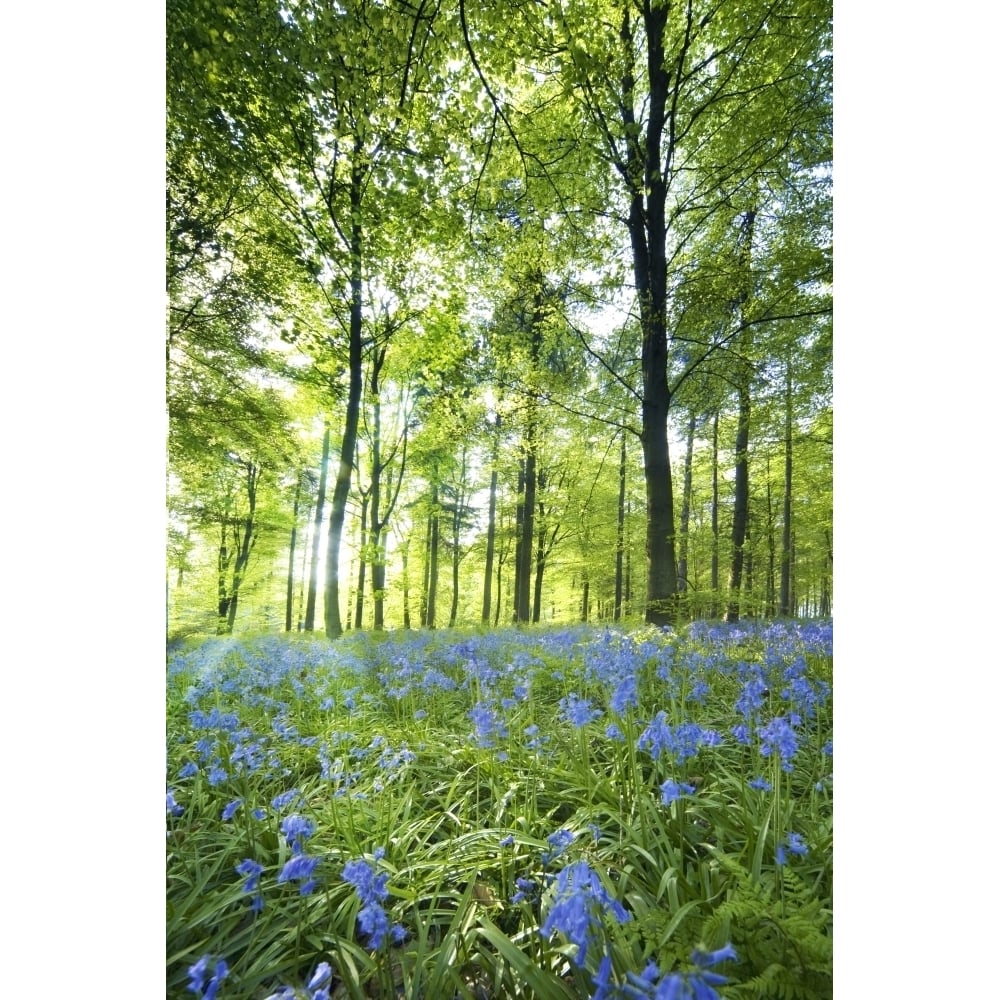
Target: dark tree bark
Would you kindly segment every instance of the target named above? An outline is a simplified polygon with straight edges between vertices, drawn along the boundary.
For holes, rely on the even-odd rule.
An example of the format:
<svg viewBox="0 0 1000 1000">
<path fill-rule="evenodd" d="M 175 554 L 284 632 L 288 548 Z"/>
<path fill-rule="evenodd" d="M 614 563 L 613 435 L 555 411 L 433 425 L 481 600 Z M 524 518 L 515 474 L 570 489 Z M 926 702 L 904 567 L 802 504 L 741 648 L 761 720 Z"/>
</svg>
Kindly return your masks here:
<svg viewBox="0 0 1000 1000">
<path fill-rule="evenodd" d="M 739 620 L 740 608 L 740 592 L 743 568 L 749 505 L 748 449 L 749 442 L 750 396 L 748 387 L 741 386 L 739 393 L 738 419 L 735 446 L 734 506 L 731 541 L 732 545 L 731 564 L 729 580 L 729 599 L 726 614 L 726 621 L 735 622 Z"/>
<path fill-rule="evenodd" d="M 367 533 L 367 510 L 370 499 L 370 491 L 365 491 L 362 495 L 359 529 L 360 533 L 359 560 L 357 587 L 355 597 L 354 630 L 358 631 L 362 628 L 364 605 L 364 598 L 366 579 L 367 555 L 368 542 Z"/>
<path fill-rule="evenodd" d="M 436 481 L 432 483 L 428 562 L 427 606 L 426 627 L 432 629 L 436 627 L 436 601 L 438 581 L 439 542 L 440 522 L 440 502 L 438 485 Z"/>
<path fill-rule="evenodd" d="M 717 409 L 713 417 L 712 446 L 712 499 L 711 522 L 712 544 L 711 558 L 710 585 L 712 592 L 711 616 L 715 617 L 719 611 L 719 554 L 720 542 L 719 519 L 719 487 L 718 476 L 719 460 L 718 437 L 719 414 Z"/>
</svg>

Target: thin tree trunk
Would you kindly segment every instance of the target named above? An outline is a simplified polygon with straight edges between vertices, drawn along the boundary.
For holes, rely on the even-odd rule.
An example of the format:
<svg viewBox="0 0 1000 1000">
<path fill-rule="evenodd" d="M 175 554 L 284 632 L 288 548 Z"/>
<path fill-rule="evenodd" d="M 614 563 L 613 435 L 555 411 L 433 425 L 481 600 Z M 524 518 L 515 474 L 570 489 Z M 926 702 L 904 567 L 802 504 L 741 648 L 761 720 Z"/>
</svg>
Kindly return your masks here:
<svg viewBox="0 0 1000 1000">
<path fill-rule="evenodd" d="M 362 499 L 359 529 L 360 533 L 359 564 L 355 602 L 354 629 L 357 631 L 362 629 L 368 548 L 367 525 L 367 510 L 370 499 L 370 490 L 362 493 Z"/>
<path fill-rule="evenodd" d="M 786 360 L 784 442 L 784 489 L 780 589 L 778 614 L 784 616 L 791 616 L 791 544 L 792 522 L 792 473 L 793 469 L 792 446 L 792 370 L 790 352 Z"/>
<path fill-rule="evenodd" d="M 739 620 L 740 610 L 740 597 L 748 517 L 749 501 L 748 456 L 750 409 L 750 395 L 747 386 L 740 388 L 737 430 L 735 449 L 734 503 L 732 533 L 732 552 L 729 582 L 729 601 L 726 613 L 726 621 L 735 622 Z"/>
<path fill-rule="evenodd" d="M 290 538 L 286 596 L 285 623 L 285 631 L 289 633 L 292 629 L 294 584 L 294 563 L 296 544 L 299 503 L 299 497 L 302 481 L 301 472 L 297 479 L 293 505 L 293 523 Z"/>
<path fill-rule="evenodd" d="M 403 626 L 406 631 L 411 629 L 410 605 L 409 594 L 410 594 L 408 564 L 408 560 L 410 540 L 410 536 L 408 535 L 401 551 L 402 571 Z"/>
<path fill-rule="evenodd" d="M 491 604 L 492 597 L 491 593 L 496 534 L 496 512 L 498 477 L 498 460 L 501 418 L 497 413 L 494 422 L 494 444 L 491 459 L 491 473 L 488 514 L 487 539 L 484 575 L 484 593 L 481 619 L 483 623 L 488 624 L 490 620 Z"/>
<path fill-rule="evenodd" d="M 690 518 L 693 494 L 693 448 L 696 425 L 696 417 L 693 410 L 688 420 L 684 464 L 683 496 L 680 523 L 680 543 L 678 567 L 678 592 L 685 592 L 688 588 L 688 559 Z"/>
<path fill-rule="evenodd" d="M 328 421 L 325 425 L 319 483 L 314 520 L 310 573 L 306 607 L 304 628 L 308 631 L 314 630 L 317 592 L 317 582 L 320 544 L 321 540 L 330 450 L 330 426 Z"/>
<path fill-rule="evenodd" d="M 436 599 L 438 580 L 439 532 L 440 513 L 439 508 L 439 495 L 437 481 L 432 483 L 429 551 L 429 577 L 427 593 L 427 617 L 426 624 L 427 628 L 432 629 L 436 627 Z"/>
<path fill-rule="evenodd" d="M 627 461 L 626 432 L 623 428 L 620 450 L 618 505 L 617 512 L 617 529 L 615 579 L 614 621 L 620 621 L 622 617 L 622 610 L 624 581 L 623 577 L 624 569 L 623 565 L 625 542 L 625 508 Z"/>
<path fill-rule="evenodd" d="M 712 591 L 711 617 L 716 617 L 719 612 L 719 551 L 720 543 L 719 520 L 719 487 L 718 476 L 719 460 L 718 437 L 719 414 L 717 409 L 713 418 L 712 453 L 712 503 L 711 524 L 712 540 L 710 586 Z"/>
</svg>

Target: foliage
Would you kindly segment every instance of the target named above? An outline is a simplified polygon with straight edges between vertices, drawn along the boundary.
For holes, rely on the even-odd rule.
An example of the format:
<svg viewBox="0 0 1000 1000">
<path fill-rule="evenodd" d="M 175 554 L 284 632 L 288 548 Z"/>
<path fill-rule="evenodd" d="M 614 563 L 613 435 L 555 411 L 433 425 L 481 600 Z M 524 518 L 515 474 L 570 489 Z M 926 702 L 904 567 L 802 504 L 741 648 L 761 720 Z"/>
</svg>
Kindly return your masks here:
<svg viewBox="0 0 1000 1000">
<path fill-rule="evenodd" d="M 693 625 L 681 632 L 589 627 L 349 635 L 333 643 L 301 637 L 220 638 L 176 644 L 168 656 L 167 883 L 167 997 L 208 996 L 214 979 L 219 998 L 363 997 L 562 998 L 643 996 L 697 982 L 721 996 L 830 997 L 831 886 L 831 629 L 828 623 Z"/>
</svg>

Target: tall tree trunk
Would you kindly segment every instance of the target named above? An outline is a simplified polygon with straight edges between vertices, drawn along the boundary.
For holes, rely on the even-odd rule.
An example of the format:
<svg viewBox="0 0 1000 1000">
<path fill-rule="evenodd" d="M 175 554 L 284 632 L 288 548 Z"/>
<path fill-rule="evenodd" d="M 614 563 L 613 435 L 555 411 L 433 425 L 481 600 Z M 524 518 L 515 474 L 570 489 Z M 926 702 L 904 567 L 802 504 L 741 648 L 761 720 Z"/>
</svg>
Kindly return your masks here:
<svg viewBox="0 0 1000 1000">
<path fill-rule="evenodd" d="M 359 524 L 360 539 L 359 552 L 359 563 L 355 604 L 354 629 L 357 631 L 362 629 L 366 575 L 366 570 L 368 559 L 367 510 L 370 499 L 370 491 L 365 491 L 362 495 L 362 500 Z"/>
<path fill-rule="evenodd" d="M 408 564 L 410 537 L 408 534 L 401 551 L 402 573 L 403 629 L 410 630 L 411 626 L 410 605 L 410 593 Z"/>
<path fill-rule="evenodd" d="M 616 552 L 614 614 L 614 621 L 620 621 L 622 617 L 623 589 L 623 566 L 625 543 L 625 508 L 627 463 L 626 432 L 623 428 L 620 450 Z"/>
<path fill-rule="evenodd" d="M 292 629 L 294 584 L 294 563 L 298 522 L 299 500 L 302 481 L 301 472 L 297 478 L 293 506 L 293 523 L 290 538 L 286 596 L 285 623 L 285 631 L 289 633 Z"/>
<path fill-rule="evenodd" d="M 498 476 L 498 462 L 501 418 L 497 413 L 494 422 L 494 440 L 491 459 L 491 472 L 488 513 L 487 539 L 484 574 L 484 593 L 481 619 L 484 624 L 488 624 L 490 620 L 491 604 L 491 593 L 496 534 L 496 511 Z"/>
<path fill-rule="evenodd" d="M 581 621 L 585 623 L 589 621 L 590 593 L 589 574 L 584 570 L 582 581 Z"/>
<path fill-rule="evenodd" d="M 323 442 L 319 484 L 315 511 L 311 561 L 304 627 L 308 632 L 315 628 L 315 615 L 317 592 L 317 582 L 320 544 L 321 540 L 328 471 L 330 446 L 330 426 L 328 421 L 325 425 Z"/>
<path fill-rule="evenodd" d="M 712 500 L 711 523 L 712 541 L 710 583 L 712 594 L 711 617 L 716 617 L 719 612 L 719 565 L 720 561 L 719 500 L 719 482 L 718 478 L 719 460 L 718 435 L 719 421 L 719 414 L 717 409 L 713 417 L 712 450 Z"/>
<path fill-rule="evenodd" d="M 436 628 L 436 598 L 438 582 L 439 532 L 440 524 L 439 495 L 438 485 L 436 481 L 432 483 L 428 571 L 429 575 L 427 594 L 427 615 L 426 626 L 431 629 Z"/>
<path fill-rule="evenodd" d="M 693 448 L 696 425 L 696 416 L 692 410 L 688 423 L 685 449 L 683 495 L 680 523 L 680 545 L 678 565 L 678 592 L 685 592 L 688 588 L 688 559 L 690 518 L 693 494 Z"/>
<path fill-rule="evenodd" d="M 351 222 L 350 240 L 351 274 L 350 281 L 351 297 L 349 333 L 349 392 L 340 457 L 332 501 L 327 551 L 325 601 L 325 630 L 328 638 L 338 638 L 343 632 L 339 604 L 339 564 L 341 540 L 352 476 L 352 466 L 356 446 L 363 381 L 362 360 L 362 306 L 363 280 L 362 259 L 363 237 L 361 220 L 362 184 L 364 176 L 362 161 L 362 143 L 356 137 L 352 162 L 350 188 Z"/>
<path fill-rule="evenodd" d="M 748 452 L 750 412 L 750 395 L 748 387 L 742 385 L 739 392 L 739 404 L 735 454 L 734 500 L 732 532 L 732 551 L 729 581 L 729 601 L 726 613 L 726 621 L 735 622 L 739 620 L 740 608 L 740 592 L 744 562 L 744 550 L 746 539 L 749 503 Z"/>
<path fill-rule="evenodd" d="M 240 590 L 252 547 L 256 538 L 255 510 L 257 490 L 261 471 L 260 467 L 251 462 L 245 462 L 248 514 L 235 530 L 236 554 L 227 615 L 227 633 L 231 633 L 234 627 Z"/>
<path fill-rule="evenodd" d="M 461 455 L 459 486 L 455 493 L 452 523 L 452 598 L 449 616 L 449 627 L 456 627 L 459 601 L 459 574 L 461 555 L 460 543 L 461 521 L 465 506 L 465 493 L 467 469 L 467 448 L 463 445 Z"/>
<path fill-rule="evenodd" d="M 781 561 L 780 593 L 778 614 L 782 616 L 791 616 L 791 563 L 792 511 L 792 373 L 791 356 L 790 351 L 786 363 L 784 439 L 784 492 Z"/>
</svg>

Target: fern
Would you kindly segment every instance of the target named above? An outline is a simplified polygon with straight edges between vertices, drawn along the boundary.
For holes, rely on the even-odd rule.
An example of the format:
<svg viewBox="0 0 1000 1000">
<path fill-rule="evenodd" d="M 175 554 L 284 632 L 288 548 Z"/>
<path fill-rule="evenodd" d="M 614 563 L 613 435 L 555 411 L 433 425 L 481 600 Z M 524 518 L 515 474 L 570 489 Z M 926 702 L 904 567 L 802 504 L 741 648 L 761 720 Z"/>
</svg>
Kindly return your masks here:
<svg viewBox="0 0 1000 1000">
<path fill-rule="evenodd" d="M 764 998 L 768 1000 L 826 1000 L 832 996 L 832 913 L 827 901 L 815 897 L 814 890 L 788 866 L 757 880 L 733 857 L 717 853 L 718 862 L 732 878 L 727 900 L 717 906 L 703 924 L 702 933 L 704 941 L 731 940 L 740 956 L 740 966 L 726 992 L 731 998 Z"/>
</svg>

